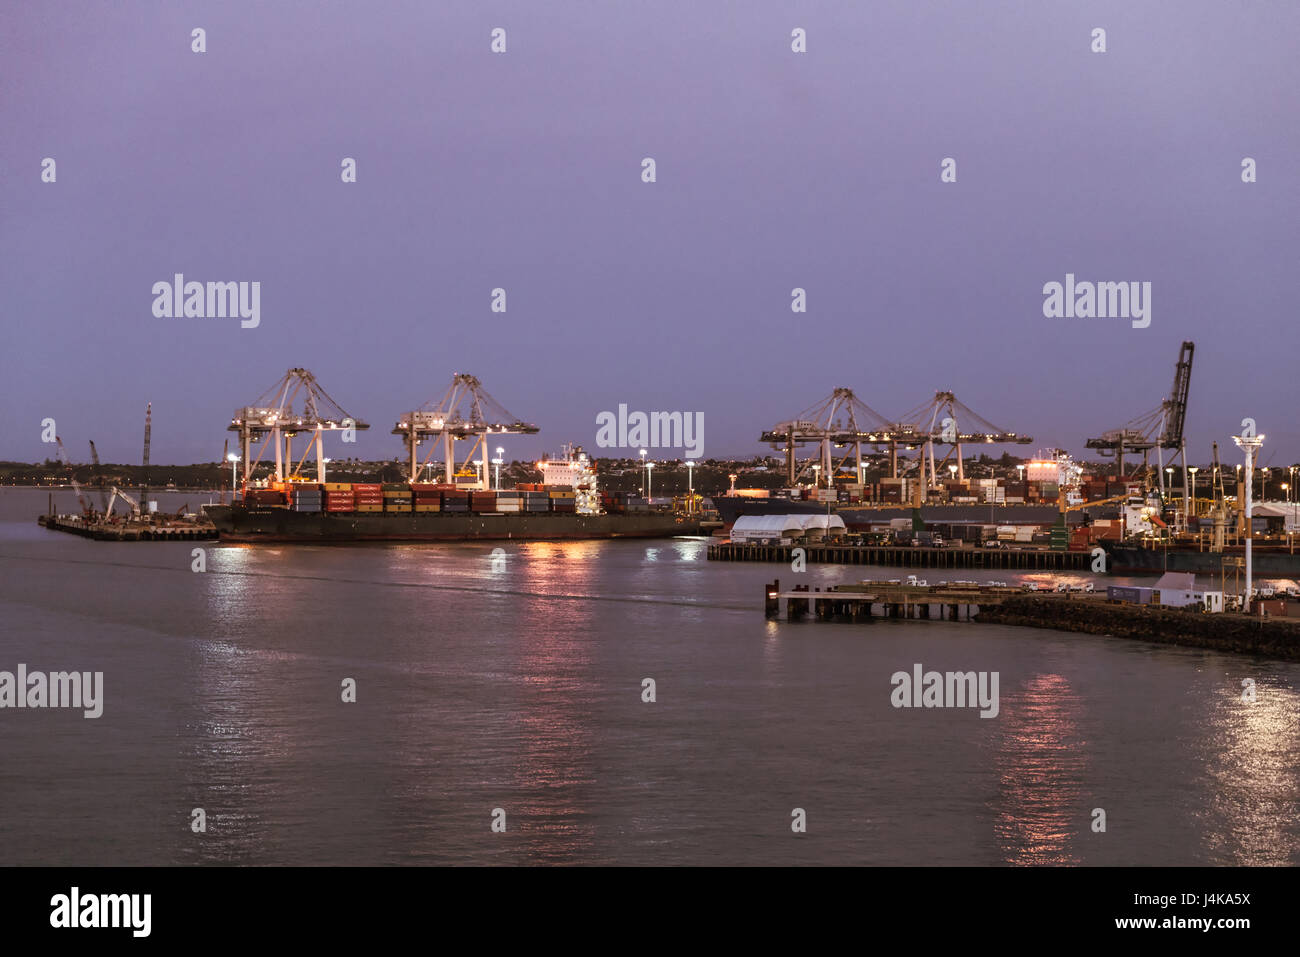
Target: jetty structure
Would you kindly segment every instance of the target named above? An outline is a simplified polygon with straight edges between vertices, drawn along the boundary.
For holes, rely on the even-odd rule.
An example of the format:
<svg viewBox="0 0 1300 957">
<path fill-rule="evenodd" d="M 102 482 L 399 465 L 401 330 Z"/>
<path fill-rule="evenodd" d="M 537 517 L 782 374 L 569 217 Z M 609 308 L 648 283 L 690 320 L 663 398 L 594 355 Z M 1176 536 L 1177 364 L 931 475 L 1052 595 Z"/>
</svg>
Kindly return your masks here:
<svg viewBox="0 0 1300 957">
<path fill-rule="evenodd" d="M 77 498 L 78 513 L 60 513 L 56 511 L 52 492 L 49 497 L 47 511 L 36 519 L 39 525 L 49 530 L 64 532 L 99 541 L 190 541 L 215 539 L 219 536 L 216 526 L 198 513 L 187 512 L 187 506 L 174 513 L 161 512 L 157 507 L 157 502 L 149 499 L 148 472 L 150 456 L 152 404 L 148 402 L 145 415 L 142 480 L 137 497 L 107 481 L 93 439 L 88 443 L 94 470 L 92 478 L 98 499 L 97 505 L 77 480 L 74 469 L 61 437 L 55 436 L 59 460 L 68 470 L 68 480 Z"/>
<path fill-rule="evenodd" d="M 1228 610 L 1221 591 L 1196 591 L 1192 577 L 1174 573 L 1162 579 L 1166 589 L 1111 586 L 1101 593 L 1089 585 L 1059 586 L 1053 593 L 1005 583 L 941 582 L 933 585 L 912 575 L 905 580 L 868 580 L 822 588 L 799 586 L 783 591 L 779 579 L 764 586 L 764 613 L 769 620 L 832 622 L 871 624 L 887 621 L 938 620 L 979 624 L 1000 624 L 1073 632 L 1287 660 L 1300 660 L 1300 596 L 1256 598 L 1249 614 Z"/>
</svg>

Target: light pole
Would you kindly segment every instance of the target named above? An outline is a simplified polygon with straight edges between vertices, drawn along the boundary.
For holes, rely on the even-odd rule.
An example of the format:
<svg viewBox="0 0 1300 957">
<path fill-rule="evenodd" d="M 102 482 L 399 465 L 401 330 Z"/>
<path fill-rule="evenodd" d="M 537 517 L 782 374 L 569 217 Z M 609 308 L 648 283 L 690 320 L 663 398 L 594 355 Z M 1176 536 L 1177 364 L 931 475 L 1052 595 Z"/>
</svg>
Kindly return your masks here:
<svg viewBox="0 0 1300 957">
<path fill-rule="evenodd" d="M 734 473 L 730 473 L 728 477 L 730 481 L 730 494 L 734 495 L 736 490 L 735 488 L 735 484 L 738 478 L 738 474 Z"/>
<path fill-rule="evenodd" d="M 237 464 L 241 458 L 237 453 L 227 453 L 227 460 L 231 463 L 232 475 L 232 496 L 236 486 L 237 480 L 237 471 L 236 473 Z"/>
<path fill-rule="evenodd" d="M 329 464 L 332 460 L 327 457 L 322 458 L 322 465 L 321 469 L 322 479 L 324 480 L 327 472 L 327 468 Z"/>
<path fill-rule="evenodd" d="M 693 469 L 696 464 L 693 460 L 689 460 L 685 462 L 688 471 L 688 512 L 693 513 L 694 502 L 693 489 Z"/>
<path fill-rule="evenodd" d="M 647 476 L 647 499 L 649 504 L 653 505 L 652 484 L 652 470 L 654 466 L 653 462 L 646 462 Z"/>
<path fill-rule="evenodd" d="M 645 471 L 646 482 L 643 482 L 642 492 L 645 493 L 647 498 L 649 497 L 646 486 L 648 484 L 649 472 L 646 466 L 646 462 L 647 450 L 643 448 L 639 452 L 642 463 L 643 471 Z"/>
<path fill-rule="evenodd" d="M 495 470 L 495 490 L 500 491 L 500 468 L 503 463 L 503 458 L 504 448 L 498 446 L 496 450 L 497 456 L 491 460 Z"/>
<path fill-rule="evenodd" d="M 1260 435 L 1249 435 L 1233 436 L 1234 443 L 1244 451 L 1246 457 L 1245 468 L 1245 519 L 1246 527 L 1245 560 L 1246 579 L 1245 594 L 1243 601 L 1244 610 L 1249 612 L 1252 596 L 1252 543 L 1253 539 L 1252 516 L 1252 492 L 1254 459 L 1266 436 Z"/>
<path fill-rule="evenodd" d="M 1187 470 L 1190 476 L 1191 483 L 1190 488 L 1190 500 L 1188 504 L 1188 509 L 1187 516 L 1189 520 L 1195 510 L 1196 492 L 1196 483 L 1199 467 L 1189 467 Z"/>
<path fill-rule="evenodd" d="M 1270 469 L 1267 466 L 1262 469 L 1261 500 L 1261 504 L 1267 500 L 1267 483 Z"/>
</svg>

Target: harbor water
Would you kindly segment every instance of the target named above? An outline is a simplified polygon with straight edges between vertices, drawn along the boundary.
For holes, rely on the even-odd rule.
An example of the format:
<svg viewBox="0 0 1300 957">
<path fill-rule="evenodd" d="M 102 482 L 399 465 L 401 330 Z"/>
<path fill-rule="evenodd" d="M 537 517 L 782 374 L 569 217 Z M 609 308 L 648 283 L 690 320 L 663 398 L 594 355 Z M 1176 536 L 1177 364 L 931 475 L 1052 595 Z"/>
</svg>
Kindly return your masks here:
<svg viewBox="0 0 1300 957">
<path fill-rule="evenodd" d="M 772 579 L 818 587 L 869 577 L 900 578 L 900 570 L 814 565 L 802 574 L 772 565 L 706 562 L 704 540 L 346 546 L 99 543 L 38 528 L 48 491 L 4 488 L 0 493 L 0 670 L 103 672 L 102 716 L 51 708 L 0 709 L 0 844 L 6 864 L 768 864 L 1133 865 L 1300 864 L 1300 665 L 1111 638 L 937 620 L 828 625 L 764 620 L 761 586 Z M 999 713 L 984 719 L 975 708 L 894 708 L 891 675 L 923 669 L 998 673 Z M 967 571 L 958 577 L 1055 584 L 1055 574 Z M 162 510 L 211 500 L 207 494 L 161 494 Z M 59 492 L 59 508 L 72 511 L 72 493 Z M 807 831 L 791 829 L 801 808 Z"/>
</svg>

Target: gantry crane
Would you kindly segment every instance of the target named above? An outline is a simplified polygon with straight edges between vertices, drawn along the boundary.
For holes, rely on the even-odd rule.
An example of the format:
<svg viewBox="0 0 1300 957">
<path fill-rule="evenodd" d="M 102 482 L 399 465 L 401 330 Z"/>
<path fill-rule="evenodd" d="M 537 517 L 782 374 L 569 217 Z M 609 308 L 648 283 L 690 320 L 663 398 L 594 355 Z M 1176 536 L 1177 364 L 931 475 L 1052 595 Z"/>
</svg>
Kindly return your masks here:
<svg viewBox="0 0 1300 957">
<path fill-rule="evenodd" d="M 892 426 L 891 457 L 891 474 L 897 475 L 897 446 L 902 444 L 910 448 L 922 446 L 920 478 L 927 488 L 938 487 L 937 470 L 945 465 L 950 457 L 955 456 L 956 479 L 965 481 L 962 444 L 1031 444 L 1032 437 L 1011 432 L 993 424 L 960 402 L 951 391 L 937 391 L 931 401 L 910 411 Z M 950 446 L 949 451 L 936 466 L 934 455 L 935 444 Z"/>
<path fill-rule="evenodd" d="M 896 421 L 889 420 L 856 398 L 851 389 L 838 387 L 827 400 L 803 412 L 794 420 L 780 424 L 760 436 L 760 440 L 785 449 L 789 482 L 792 486 L 813 463 L 795 471 L 795 446 L 816 442 L 820 447 L 818 484 L 831 484 L 836 465 L 832 460 L 831 447 L 853 446 L 859 480 L 862 475 L 862 446 L 888 447 L 890 455 L 890 474 L 898 477 L 898 451 L 922 448 L 920 478 L 925 488 L 937 485 L 936 470 L 949 460 L 947 456 L 936 466 L 933 449 L 936 444 L 948 444 L 957 459 L 958 476 L 964 479 L 961 451 L 962 443 L 1005 444 L 1030 444 L 1033 438 L 997 427 L 963 404 L 949 391 L 937 391 L 933 400 L 909 412 Z M 849 459 L 846 454 L 840 465 Z"/>
<path fill-rule="evenodd" d="M 1165 491 L 1163 450 L 1175 450 L 1170 462 L 1180 457 L 1183 465 L 1184 488 L 1183 492 L 1185 500 L 1189 497 L 1187 478 L 1184 427 L 1190 388 L 1190 380 L 1194 351 L 1194 342 L 1184 341 L 1181 346 L 1175 370 L 1174 382 L 1169 397 L 1162 401 L 1159 407 L 1132 420 L 1123 427 L 1105 432 L 1100 437 L 1087 439 L 1086 448 L 1099 450 L 1103 456 L 1116 456 L 1118 477 L 1124 479 L 1124 457 L 1126 452 L 1142 452 L 1144 479 L 1149 477 L 1149 453 L 1153 449 L 1157 450 L 1159 487 L 1163 498 Z"/>
<path fill-rule="evenodd" d="M 889 423 L 884 417 L 856 397 L 851 388 L 835 388 L 828 399 L 800 413 L 792 420 L 780 423 L 760 436 L 760 441 L 768 443 L 775 449 L 785 446 L 788 485 L 794 486 L 802 475 L 813 465 L 810 461 L 796 471 L 795 450 L 797 445 L 816 443 L 819 447 L 816 484 L 832 486 L 836 466 L 832 459 L 831 447 L 852 445 L 858 482 L 862 480 L 862 444 L 879 446 L 889 441 Z M 846 454 L 840 464 L 849 459 Z"/>
<path fill-rule="evenodd" d="M 252 405 L 236 410 L 227 431 L 238 432 L 243 464 L 243 484 L 247 485 L 268 444 L 274 445 L 277 481 L 296 474 L 314 449 L 318 482 L 325 482 L 323 432 L 330 431 L 366 430 L 370 426 L 346 413 L 320 386 L 311 372 L 303 368 L 292 368 Z M 310 433 L 312 437 L 298 464 L 293 463 L 292 438 L 299 433 Z M 252 457 L 252 442 L 264 437 L 262 447 L 258 450 L 256 461 Z"/>
<path fill-rule="evenodd" d="M 418 444 L 429 438 L 440 440 L 430 448 L 426 464 L 441 446 L 446 484 L 455 484 L 456 470 L 455 441 L 473 438 L 474 443 L 464 457 L 464 462 L 470 461 L 476 449 L 481 448 L 476 480 L 465 487 L 488 488 L 491 456 L 488 442 L 491 435 L 534 434 L 540 431 L 536 425 L 520 420 L 489 395 L 475 376 L 467 374 L 455 374 L 449 387 L 442 397 L 402 416 L 392 430 L 393 434 L 402 436 L 409 455 L 410 481 L 417 482 L 422 467 L 418 455 Z"/>
</svg>

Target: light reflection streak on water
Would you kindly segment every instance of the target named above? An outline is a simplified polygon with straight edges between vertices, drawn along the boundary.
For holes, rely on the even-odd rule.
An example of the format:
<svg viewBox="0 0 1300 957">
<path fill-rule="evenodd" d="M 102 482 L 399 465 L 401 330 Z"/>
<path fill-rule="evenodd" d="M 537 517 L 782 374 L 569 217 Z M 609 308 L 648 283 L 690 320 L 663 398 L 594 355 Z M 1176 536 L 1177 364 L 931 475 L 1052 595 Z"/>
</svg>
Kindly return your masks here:
<svg viewBox="0 0 1300 957">
<path fill-rule="evenodd" d="M 237 643 L 247 623 L 268 611 L 255 600 L 259 594 L 239 576 L 201 575 L 213 634 L 230 636 L 195 641 L 196 662 L 192 672 L 196 713 L 202 716 L 197 725 L 185 728 L 197 769 L 193 784 L 195 801 L 207 810 L 207 826 L 224 835 L 220 842 L 209 841 L 199 853 L 234 862 L 258 858 L 271 848 L 261 810 L 274 800 L 273 766 L 290 762 L 302 742 L 284 737 L 273 707 L 249 708 L 249 702 L 279 702 L 285 692 L 270 665 L 292 664 L 304 655 L 263 648 L 250 651 Z M 267 556 L 244 548 L 208 550 L 209 570 L 254 567 Z"/>
<path fill-rule="evenodd" d="M 546 831 L 544 843 L 529 846 L 529 860 L 556 863 L 586 860 L 593 841 L 591 809 L 585 806 L 582 795 L 592 787 L 593 739 L 590 702 L 602 691 L 591 682 L 592 612 L 585 602 L 541 602 L 546 621 L 543 627 L 522 627 L 518 633 L 519 658 L 511 669 L 519 681 L 518 710 L 506 719 L 517 725 L 519 750 L 509 791 L 525 798 L 513 806 L 523 820 Z M 543 591 L 571 589 L 585 574 L 583 565 L 593 552 L 581 543 L 568 543 L 550 548 L 545 560 L 530 562 L 530 573 Z M 636 686 L 630 686 L 627 694 L 637 694 Z"/>
<path fill-rule="evenodd" d="M 1030 679 L 1023 690 L 1001 697 L 1001 713 L 997 719 L 997 763 L 999 795 L 996 801 L 995 834 L 1003 860 L 1014 865 L 1069 865 L 1081 863 L 1073 847 L 1076 836 L 1089 828 L 1091 819 L 1082 799 L 1082 783 L 1088 769 L 1087 752 L 1079 730 L 1083 701 L 1062 676 L 1042 673 Z"/>
<path fill-rule="evenodd" d="M 1199 811 L 1203 846 L 1213 864 L 1241 866 L 1273 866 L 1295 863 L 1294 826 L 1300 794 L 1300 771 L 1294 762 L 1300 740 L 1300 696 L 1293 690 L 1272 685 L 1265 677 L 1256 677 L 1255 703 L 1243 702 L 1239 683 L 1230 683 L 1207 704 L 1209 708 L 1205 732 L 1194 751 L 1206 768 L 1203 810 Z"/>
</svg>

